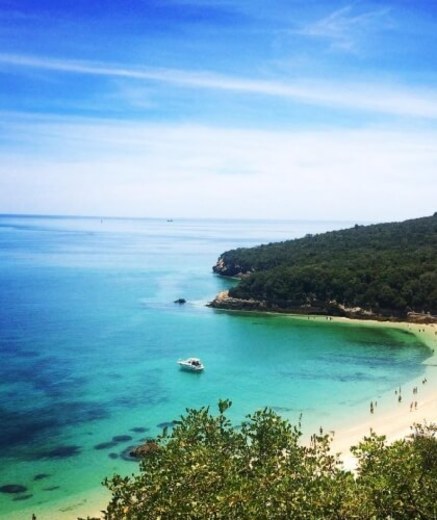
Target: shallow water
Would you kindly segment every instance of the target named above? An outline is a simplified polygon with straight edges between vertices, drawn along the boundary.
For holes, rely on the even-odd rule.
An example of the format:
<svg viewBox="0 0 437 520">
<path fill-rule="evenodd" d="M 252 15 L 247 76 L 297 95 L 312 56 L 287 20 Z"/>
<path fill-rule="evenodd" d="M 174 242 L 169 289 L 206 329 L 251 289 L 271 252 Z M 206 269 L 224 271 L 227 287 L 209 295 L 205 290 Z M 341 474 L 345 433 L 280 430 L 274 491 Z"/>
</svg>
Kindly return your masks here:
<svg viewBox="0 0 437 520">
<path fill-rule="evenodd" d="M 303 427 L 307 432 L 361 412 L 372 398 L 420 374 L 429 351 L 412 336 L 399 330 L 266 315 L 227 313 L 205 308 L 205 303 L 231 283 L 212 274 L 211 269 L 220 253 L 232 247 L 253 245 L 347 227 L 355 223 L 312 222 L 155 220 L 55 218 L 1 216 L 0 221 L 0 383 L 0 488 L 14 484 L 24 488 L 4 488 L 0 495 L 0 518 L 8 519 L 8 513 L 24 508 L 45 506 L 64 497 L 95 488 L 105 476 L 115 472 L 132 473 L 136 463 L 122 459 L 127 448 L 156 433 L 191 406 L 215 405 L 221 397 L 234 401 L 228 415 L 237 422 L 258 408 L 268 405 L 296 423 L 302 414 Z M 186 373 L 177 369 L 176 359 L 193 355 L 201 358 L 207 367 L 203 374 Z M 180 296 L 188 300 L 184 306 L 172 302 Z"/>
</svg>

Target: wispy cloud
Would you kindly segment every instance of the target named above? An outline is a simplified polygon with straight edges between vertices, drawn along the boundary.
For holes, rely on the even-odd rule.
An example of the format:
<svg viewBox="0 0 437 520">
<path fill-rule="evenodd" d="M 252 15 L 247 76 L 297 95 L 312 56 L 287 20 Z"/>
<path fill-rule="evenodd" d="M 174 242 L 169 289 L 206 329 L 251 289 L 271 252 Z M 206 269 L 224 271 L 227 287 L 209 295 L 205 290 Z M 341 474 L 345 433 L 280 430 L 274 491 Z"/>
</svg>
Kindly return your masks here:
<svg viewBox="0 0 437 520">
<path fill-rule="evenodd" d="M 329 41 L 331 46 L 340 49 L 348 51 L 356 50 L 359 41 L 365 36 L 368 38 L 370 34 L 378 30 L 386 29 L 392 25 L 389 19 L 390 8 L 383 8 L 371 11 L 359 12 L 355 5 L 348 5 L 331 13 L 327 16 L 303 27 L 299 32 L 300 34 Z"/>
<path fill-rule="evenodd" d="M 60 73 L 87 75 L 98 77 L 131 79 L 136 81 L 155 82 L 181 88 L 214 90 L 267 96 L 286 99 L 305 104 L 390 115 L 403 116 L 431 119 L 437 119 L 437 91 L 432 89 L 411 89 L 401 85 L 375 82 L 362 83 L 348 82 L 344 80 L 338 82 L 329 82 L 316 78 L 304 80 L 293 80 L 293 82 L 269 81 L 186 70 L 162 68 L 158 69 L 151 69 L 135 67 L 127 67 L 97 62 L 64 60 L 21 55 L 0 54 L 0 65 L 5 73 L 8 67 L 37 69 Z"/>
</svg>

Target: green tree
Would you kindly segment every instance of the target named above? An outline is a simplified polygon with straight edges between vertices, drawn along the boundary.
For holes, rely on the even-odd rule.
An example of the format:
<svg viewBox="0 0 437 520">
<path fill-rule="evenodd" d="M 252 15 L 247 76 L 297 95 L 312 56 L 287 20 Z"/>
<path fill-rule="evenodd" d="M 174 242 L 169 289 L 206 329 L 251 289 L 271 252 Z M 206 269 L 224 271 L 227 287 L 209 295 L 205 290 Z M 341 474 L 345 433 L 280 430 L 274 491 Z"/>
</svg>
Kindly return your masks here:
<svg viewBox="0 0 437 520">
<path fill-rule="evenodd" d="M 313 435 L 309 446 L 301 445 L 301 432 L 268 408 L 248 416 L 240 428 L 234 427 L 224 415 L 231 402 L 219 401 L 219 415 L 213 416 L 208 408 L 192 409 L 179 421 L 169 437 L 165 432 L 156 440 L 157 448 L 149 452 L 140 462 L 139 473 L 130 477 L 114 476 L 104 482 L 112 493 L 112 498 L 104 514 L 104 520 L 170 520 L 180 518 L 186 520 L 354 520 L 420 520 L 437 518 L 437 444 L 435 426 L 417 426 L 412 438 L 387 445 L 385 438 L 372 434 L 352 450 L 359 462 L 356 475 L 344 470 L 337 456 L 330 452 L 330 437 L 326 435 Z"/>
<path fill-rule="evenodd" d="M 362 498 L 360 503 L 366 518 L 376 518 L 402 520 L 429 520 L 437 518 L 437 441 L 435 437 L 437 430 L 435 425 L 426 426 L 415 425 L 415 429 L 410 439 L 399 440 L 388 446 L 384 436 L 378 436 L 374 434 L 366 438 L 356 447 L 351 449 L 358 460 L 358 474 L 357 478 L 358 492 Z"/>
</svg>

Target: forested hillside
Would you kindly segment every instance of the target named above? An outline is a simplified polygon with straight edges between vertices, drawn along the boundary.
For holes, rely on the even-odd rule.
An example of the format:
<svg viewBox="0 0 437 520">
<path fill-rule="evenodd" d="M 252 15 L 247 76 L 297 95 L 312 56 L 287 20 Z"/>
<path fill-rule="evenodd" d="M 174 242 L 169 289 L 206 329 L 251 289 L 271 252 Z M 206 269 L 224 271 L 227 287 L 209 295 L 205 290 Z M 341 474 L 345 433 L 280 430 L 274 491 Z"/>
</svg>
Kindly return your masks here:
<svg viewBox="0 0 437 520">
<path fill-rule="evenodd" d="M 402 222 L 362 226 L 292 240 L 249 248 L 241 248 L 229 251 L 221 255 L 213 269 L 217 274 L 242 277 L 238 285 L 229 291 L 229 297 L 242 300 L 256 300 L 269 309 L 316 312 L 335 314 L 344 314 L 344 308 L 357 309 L 370 315 L 404 317 L 410 312 L 437 314 L 437 212 L 432 216 Z M 221 303 L 213 302 L 213 306 L 226 307 L 226 301 Z"/>
</svg>

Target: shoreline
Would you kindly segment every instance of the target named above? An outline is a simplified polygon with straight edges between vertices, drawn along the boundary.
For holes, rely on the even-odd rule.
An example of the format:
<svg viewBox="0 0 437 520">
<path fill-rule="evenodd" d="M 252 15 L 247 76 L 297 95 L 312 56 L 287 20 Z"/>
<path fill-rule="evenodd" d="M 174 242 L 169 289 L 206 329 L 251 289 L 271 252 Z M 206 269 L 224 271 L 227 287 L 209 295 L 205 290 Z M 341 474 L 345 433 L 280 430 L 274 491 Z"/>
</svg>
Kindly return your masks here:
<svg viewBox="0 0 437 520">
<path fill-rule="evenodd" d="M 350 451 L 351 446 L 355 445 L 372 431 L 379 435 L 385 435 L 388 443 L 404 438 L 411 433 L 411 426 L 415 423 L 437 423 L 437 324 L 422 324 L 407 322 L 397 322 L 338 317 L 331 317 L 330 322 L 373 327 L 398 328 L 412 333 L 433 352 L 422 364 L 425 368 L 424 374 L 403 384 L 402 389 L 402 401 L 398 402 L 398 389 L 393 389 L 377 397 L 377 404 L 372 415 L 369 410 L 358 414 L 357 418 L 345 420 L 337 416 L 335 422 L 339 427 L 335 429 L 331 445 L 331 452 L 339 454 L 345 470 L 355 470 L 356 462 Z M 55 515 L 57 520 L 76 520 L 80 515 L 84 518 L 91 516 L 101 519 L 101 511 L 105 509 L 110 499 L 110 494 L 102 485 L 94 489 L 49 505 L 36 508 L 23 509 L 8 515 L 8 520 L 20 520 L 31 517 L 34 512 L 39 520 L 47 520 Z M 325 322 L 327 316 L 282 314 L 278 315 L 299 320 L 311 320 Z M 417 400 L 417 409 L 410 410 L 410 404 Z M 234 312 L 261 313 L 260 311 L 230 311 Z M 413 387 L 418 387 L 418 394 L 413 394 Z M 272 312 L 262 312 L 262 314 L 279 314 Z"/>
<path fill-rule="evenodd" d="M 400 329 L 412 333 L 430 350 L 431 355 L 421 363 L 425 368 L 423 375 L 412 379 L 403 384 L 402 399 L 399 403 L 399 395 L 398 388 L 394 388 L 375 398 L 376 405 L 372 414 L 369 410 L 358 413 L 357 417 L 346 419 L 336 418 L 335 429 L 327 429 L 323 426 L 324 431 L 328 431 L 333 434 L 331 442 L 331 452 L 339 455 L 345 470 L 354 470 L 356 466 L 356 461 L 350 451 L 351 447 L 358 444 L 366 436 L 373 432 L 380 436 L 385 435 L 387 444 L 410 436 L 414 423 L 437 423 L 437 322 L 424 323 L 412 321 L 405 321 L 352 317 L 319 315 L 315 314 L 297 314 L 255 309 L 251 310 L 245 309 L 212 307 L 215 311 L 236 313 L 270 315 L 286 317 L 295 320 L 338 323 L 353 326 L 357 325 L 375 328 L 379 327 Z M 304 442 L 309 442 L 308 435 L 303 435 Z M 417 388 L 417 394 L 413 393 L 413 388 Z"/>
<path fill-rule="evenodd" d="M 395 388 L 379 397 L 373 413 L 368 410 L 368 416 L 354 424 L 346 425 L 335 432 L 331 445 L 333 453 L 339 453 L 346 469 L 355 469 L 356 462 L 350 451 L 350 447 L 356 444 L 373 431 L 378 435 L 384 435 L 388 444 L 404 438 L 412 433 L 412 426 L 416 423 L 437 423 L 437 325 L 433 323 L 429 324 L 421 324 L 406 322 L 384 322 L 368 320 L 359 320 L 363 326 L 367 323 L 373 327 L 388 327 L 401 329 L 412 333 L 431 350 L 431 356 L 421 363 L 425 368 L 423 375 L 415 378 L 403 384 L 401 391 Z M 358 320 L 345 318 L 332 318 L 338 322 L 354 322 Z M 401 394 L 402 401 L 398 401 Z M 418 392 L 413 393 L 416 387 Z"/>
<path fill-rule="evenodd" d="M 229 289 L 218 292 L 214 299 L 207 303 L 207 307 L 217 310 L 232 312 L 245 312 L 288 316 L 305 318 L 342 319 L 364 322 L 380 323 L 407 323 L 423 325 L 430 324 L 437 324 L 437 315 L 432 315 L 429 313 L 420 313 L 413 311 L 407 312 L 407 314 L 385 313 L 376 313 L 359 307 L 349 308 L 339 304 L 334 304 L 330 306 L 320 307 L 303 306 L 293 307 L 280 307 L 262 300 L 251 299 L 245 299 L 229 296 Z"/>
</svg>

